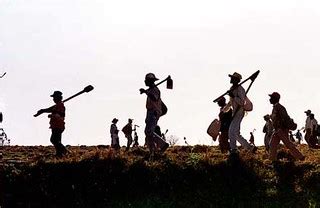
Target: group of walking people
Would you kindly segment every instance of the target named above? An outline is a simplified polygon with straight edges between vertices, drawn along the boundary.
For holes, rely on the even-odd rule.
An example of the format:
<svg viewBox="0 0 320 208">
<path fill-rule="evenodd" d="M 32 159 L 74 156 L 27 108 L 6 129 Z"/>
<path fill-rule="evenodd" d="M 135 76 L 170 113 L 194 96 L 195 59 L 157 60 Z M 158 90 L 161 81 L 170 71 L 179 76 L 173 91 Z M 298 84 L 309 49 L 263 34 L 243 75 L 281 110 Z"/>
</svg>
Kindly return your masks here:
<svg viewBox="0 0 320 208">
<path fill-rule="evenodd" d="M 220 148 L 223 153 L 230 152 L 230 155 L 238 154 L 237 141 L 246 150 L 253 153 L 258 149 L 254 144 L 253 133 L 251 136 L 250 143 L 241 135 L 240 130 L 242 121 L 246 112 L 252 110 L 252 103 L 247 97 L 245 89 L 241 86 L 242 75 L 236 72 L 229 75 L 230 79 L 231 87 L 227 94 L 230 96 L 228 104 L 225 97 L 221 96 L 217 102 L 220 108 L 219 119 L 220 124 L 219 129 L 219 144 Z M 281 140 L 295 158 L 303 161 L 304 157 L 289 138 L 289 130 L 296 130 L 296 125 L 288 114 L 285 107 L 280 104 L 280 94 L 276 92 L 269 94 L 270 102 L 273 106 L 271 115 L 263 116 L 266 123 L 263 129 L 265 136 L 265 144 L 266 150 L 269 154 L 270 160 L 275 161 L 277 157 L 277 150 Z M 156 151 L 162 153 L 170 146 L 167 142 L 157 135 L 158 120 L 165 114 L 167 110 L 161 98 L 161 93 L 155 82 L 159 79 L 152 73 L 148 73 L 145 77 L 145 84 L 149 89 L 140 89 L 140 94 L 144 94 L 147 96 L 146 103 L 145 135 L 146 139 L 146 144 L 149 149 L 152 157 Z M 61 142 L 61 137 L 65 127 L 64 119 L 65 117 L 65 107 L 62 100 L 62 92 L 56 90 L 52 95 L 55 105 L 49 108 L 39 110 L 37 114 L 50 113 L 50 126 L 52 133 L 50 140 L 56 149 L 56 154 L 59 158 L 68 152 Z M 315 137 L 315 130 L 317 123 L 309 109 L 306 113 L 308 117 L 306 123 L 305 131 L 306 133 L 305 138 L 310 147 L 317 148 Z M 114 118 L 110 127 L 111 141 L 111 147 L 116 149 L 120 148 L 119 140 L 118 119 Z M 132 135 L 133 130 L 136 135 L 136 125 L 133 129 L 133 119 L 128 119 L 128 123 L 123 127 L 122 131 L 127 139 L 127 151 L 133 142 Z M 139 146 L 137 134 L 133 146 Z"/>
</svg>

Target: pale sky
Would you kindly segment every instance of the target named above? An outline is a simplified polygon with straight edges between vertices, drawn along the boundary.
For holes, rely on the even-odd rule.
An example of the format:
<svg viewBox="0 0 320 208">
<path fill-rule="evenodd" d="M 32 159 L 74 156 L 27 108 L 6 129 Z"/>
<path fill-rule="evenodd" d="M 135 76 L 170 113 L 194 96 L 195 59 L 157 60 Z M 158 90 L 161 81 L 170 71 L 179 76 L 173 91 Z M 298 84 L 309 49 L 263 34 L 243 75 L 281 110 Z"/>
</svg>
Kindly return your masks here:
<svg viewBox="0 0 320 208">
<path fill-rule="evenodd" d="M 4 114 L 4 120 L 2 124 L 13 144 L 24 145 L 49 145 L 50 130 L 47 116 L 33 117 L 37 110 L 54 104 L 49 96 L 55 90 L 63 91 L 65 98 L 81 90 L 88 84 L 94 85 L 95 90 L 66 103 L 67 112 L 66 123 L 66 130 L 63 135 L 63 144 L 82 145 L 110 144 L 109 128 L 113 117 L 119 118 L 118 128 L 122 128 L 126 123 L 128 118 L 134 118 L 136 123 L 142 127 L 139 129 L 140 143 L 144 141 L 145 96 L 139 94 L 139 88 L 144 87 L 144 77 L 146 73 L 153 72 L 161 79 L 170 74 L 174 81 L 174 90 L 168 90 L 161 86 L 162 98 L 169 109 L 168 114 L 160 119 L 162 130 L 169 129 L 168 135 L 176 135 L 182 139 L 185 135 L 190 144 L 212 144 L 210 137 L 206 133 L 206 129 L 213 119 L 217 117 L 219 109 L 212 101 L 230 87 L 228 74 L 238 71 L 246 78 L 256 71 L 261 70 L 260 75 L 248 95 L 254 105 L 254 110 L 243 119 L 242 133 L 248 140 L 250 130 L 257 129 L 255 135 L 257 145 L 263 144 L 262 128 L 264 124 L 263 116 L 273 110 L 268 100 L 268 94 L 276 90 L 282 95 L 281 102 L 287 109 L 290 116 L 302 127 L 305 121 L 304 110 L 311 109 L 320 121 L 319 97 L 320 41 L 320 5 L 319 1 L 283 0 L 258 1 L 254 0 L 228 0 L 224 1 L 212 0 L 164 0 L 160 1 L 144 0 L 85 0 L 0 0 L 0 74 L 6 71 L 8 75 L 0 81 L 0 109 Z M 121 133 L 120 145 L 125 145 L 126 140 Z"/>
</svg>

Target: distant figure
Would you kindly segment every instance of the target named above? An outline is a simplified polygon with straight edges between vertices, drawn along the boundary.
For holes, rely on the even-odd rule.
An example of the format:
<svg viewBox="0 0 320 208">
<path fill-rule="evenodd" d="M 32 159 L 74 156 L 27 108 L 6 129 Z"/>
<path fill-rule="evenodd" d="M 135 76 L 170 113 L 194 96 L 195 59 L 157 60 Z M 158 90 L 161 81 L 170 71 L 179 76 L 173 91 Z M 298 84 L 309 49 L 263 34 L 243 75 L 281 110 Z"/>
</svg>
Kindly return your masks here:
<svg viewBox="0 0 320 208">
<path fill-rule="evenodd" d="M 297 130 L 296 134 L 295 135 L 297 139 L 298 144 L 301 144 L 302 139 L 302 135 L 300 131 L 301 130 Z"/>
<path fill-rule="evenodd" d="M 311 113 L 311 110 L 307 110 L 306 112 L 305 110 L 305 113 L 307 117 L 306 119 L 304 132 L 305 134 L 305 140 L 309 146 L 310 148 L 310 140 L 309 142 L 312 132 L 312 127 L 313 129 L 310 117 Z"/>
<path fill-rule="evenodd" d="M 162 106 L 161 95 L 160 91 L 156 85 L 155 86 L 155 81 L 159 80 L 158 79 L 153 73 L 148 73 L 145 77 L 145 85 L 149 87 L 150 88 L 146 90 L 144 89 L 140 89 L 141 94 L 145 93 L 147 95 L 147 99 L 146 103 L 147 113 L 145 122 L 146 122 L 145 132 L 147 145 L 150 151 L 151 155 L 152 158 L 156 149 L 156 146 L 160 148 L 162 153 L 163 152 L 169 147 L 169 144 L 154 135 L 155 130 L 159 119 L 162 114 Z"/>
<path fill-rule="evenodd" d="M 268 114 L 264 116 L 264 119 L 266 123 L 265 124 L 263 128 L 263 133 L 265 133 L 264 142 L 266 151 L 269 152 L 271 139 L 272 135 L 274 131 L 273 125 L 271 120 L 270 118 L 270 114 L 269 116 Z"/>
<path fill-rule="evenodd" d="M 317 143 L 318 143 L 317 134 L 318 123 L 314 116 L 315 115 L 311 113 L 309 117 L 310 117 L 310 133 L 311 131 L 309 138 L 309 147 L 312 148 L 319 149 L 320 147 Z"/>
<path fill-rule="evenodd" d="M 188 146 L 189 146 L 189 142 L 188 144 L 187 139 L 188 138 L 184 137 L 184 143 Z"/>
<path fill-rule="evenodd" d="M 125 136 L 127 139 L 127 145 L 126 150 L 128 151 L 133 141 L 132 136 L 132 131 L 133 131 L 132 127 L 132 123 L 133 119 L 128 119 L 128 123 L 127 125 L 123 127 L 122 131 L 125 135 Z"/>
<path fill-rule="evenodd" d="M 226 153 L 230 151 L 229 137 L 228 134 L 229 129 L 232 119 L 232 109 L 228 107 L 227 108 L 226 99 L 223 97 L 222 97 L 217 101 L 219 108 L 220 106 L 219 120 L 221 125 L 220 126 L 220 133 L 218 141 L 219 141 L 219 146 L 222 153 Z"/>
<path fill-rule="evenodd" d="M 4 146 L 5 145 L 5 141 L 9 142 L 8 141 L 7 134 L 5 132 L 3 128 L 0 128 L 0 146 Z"/>
<path fill-rule="evenodd" d="M 283 106 L 279 103 L 280 99 L 280 94 L 276 92 L 274 92 L 268 96 L 270 96 L 270 102 L 273 106 L 271 117 L 275 131 L 273 134 L 271 141 L 270 148 L 270 160 L 272 161 L 276 161 L 277 159 L 277 151 L 280 141 L 282 141 L 286 147 L 287 147 L 294 158 L 300 160 L 304 160 L 304 157 L 305 158 L 295 146 L 289 139 L 289 124 L 290 118 L 284 106 Z"/>
<path fill-rule="evenodd" d="M 134 140 L 133 147 L 138 147 L 139 145 L 138 139 L 138 135 L 136 130 L 138 130 L 135 128 L 140 127 L 138 125 L 134 125 L 134 130 L 133 128 L 134 134 Z"/>
<path fill-rule="evenodd" d="M 249 138 L 250 145 L 256 146 L 255 145 L 255 141 L 254 137 L 253 132 L 250 132 L 250 140 Z"/>
<path fill-rule="evenodd" d="M 295 143 L 295 141 L 292 131 L 289 131 L 289 140 L 293 143 Z"/>
<path fill-rule="evenodd" d="M 50 126 L 52 133 L 50 140 L 51 142 L 54 146 L 56 150 L 56 155 L 57 157 L 61 157 L 67 153 L 67 151 L 65 147 L 61 142 L 62 136 L 62 134 L 65 129 L 65 121 L 64 123 L 65 117 L 65 107 L 62 101 L 63 99 L 62 92 L 58 91 L 54 91 L 54 93 L 50 96 L 53 97 L 53 101 L 55 102 L 55 105 L 51 107 L 46 109 L 42 109 L 37 112 L 39 115 L 43 113 L 50 113 L 49 117 L 50 119 Z"/>
<path fill-rule="evenodd" d="M 111 140 L 111 148 L 113 148 L 117 150 L 120 149 L 119 137 L 118 135 L 119 131 L 117 127 L 117 125 L 116 125 L 119 120 L 115 118 L 112 120 L 112 124 L 110 128 Z"/>
<path fill-rule="evenodd" d="M 231 154 L 236 153 L 234 154 L 238 154 L 237 146 L 236 144 L 237 140 L 246 150 L 251 150 L 249 151 L 254 152 L 258 149 L 256 147 L 249 144 L 248 141 L 243 138 L 240 133 L 240 128 L 242 120 L 245 114 L 244 106 L 246 97 L 246 93 L 243 87 L 239 84 L 242 78 L 242 77 L 239 73 L 235 72 L 233 75 L 229 75 L 230 79 L 231 78 L 230 82 L 232 86 L 229 91 L 230 101 L 233 111 L 233 117 L 229 130 L 229 136 L 230 142 Z"/>
</svg>

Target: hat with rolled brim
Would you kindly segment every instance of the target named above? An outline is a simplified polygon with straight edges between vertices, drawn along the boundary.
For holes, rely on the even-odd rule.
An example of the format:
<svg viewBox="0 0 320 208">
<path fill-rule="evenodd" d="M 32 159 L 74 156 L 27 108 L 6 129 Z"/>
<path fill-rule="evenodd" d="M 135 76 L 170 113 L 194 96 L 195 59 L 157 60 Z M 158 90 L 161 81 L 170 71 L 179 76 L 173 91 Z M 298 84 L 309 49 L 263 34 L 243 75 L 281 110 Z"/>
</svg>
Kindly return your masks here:
<svg viewBox="0 0 320 208">
<path fill-rule="evenodd" d="M 265 119 L 270 119 L 270 115 L 268 114 L 263 117 Z"/>
<path fill-rule="evenodd" d="M 112 121 L 112 123 L 115 123 L 119 121 L 117 118 L 114 118 Z"/>
<path fill-rule="evenodd" d="M 232 77 L 239 79 L 240 81 L 242 79 L 242 75 L 236 72 L 235 71 L 232 75 L 230 74 L 227 76 Z"/>
<path fill-rule="evenodd" d="M 51 95 L 49 96 L 52 97 L 62 97 L 62 92 L 60 91 L 53 91 L 55 92 Z"/>
<path fill-rule="evenodd" d="M 272 98 L 278 99 L 279 100 L 281 96 L 280 95 L 278 92 L 274 92 L 268 95 Z"/>
<path fill-rule="evenodd" d="M 148 73 L 147 75 L 146 73 L 145 80 L 151 80 L 155 81 L 160 80 L 155 76 L 156 75 L 152 73 Z"/>
<path fill-rule="evenodd" d="M 311 110 L 308 110 L 303 113 L 310 114 L 311 114 Z"/>
</svg>

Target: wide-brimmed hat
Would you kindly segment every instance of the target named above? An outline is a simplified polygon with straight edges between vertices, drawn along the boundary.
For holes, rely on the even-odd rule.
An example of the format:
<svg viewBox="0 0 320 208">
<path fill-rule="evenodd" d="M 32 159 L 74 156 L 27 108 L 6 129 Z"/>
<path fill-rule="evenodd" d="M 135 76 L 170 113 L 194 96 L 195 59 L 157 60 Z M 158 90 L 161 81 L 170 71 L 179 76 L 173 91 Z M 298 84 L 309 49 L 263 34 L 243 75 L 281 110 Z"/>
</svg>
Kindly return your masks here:
<svg viewBox="0 0 320 208">
<path fill-rule="evenodd" d="M 156 75 L 152 73 L 148 73 L 147 75 L 146 73 L 145 80 L 150 80 L 155 81 L 160 80 L 155 76 Z"/>
<path fill-rule="evenodd" d="M 55 92 L 51 95 L 49 96 L 52 97 L 62 97 L 62 92 L 60 91 L 53 91 Z"/>
<path fill-rule="evenodd" d="M 242 79 L 242 75 L 236 72 L 235 72 L 231 75 L 232 74 L 227 75 L 230 77 L 234 77 L 240 80 Z"/>
<path fill-rule="evenodd" d="M 114 118 L 112 121 L 112 123 L 115 123 L 119 121 L 117 118 Z"/>
<path fill-rule="evenodd" d="M 268 95 L 272 98 L 278 99 L 279 100 L 281 96 L 280 95 L 278 92 L 274 92 Z"/>
<path fill-rule="evenodd" d="M 311 110 L 308 110 L 303 113 L 310 114 L 311 114 Z"/>
<path fill-rule="evenodd" d="M 270 119 L 270 115 L 268 114 L 267 114 L 262 118 L 266 119 Z"/>
</svg>

